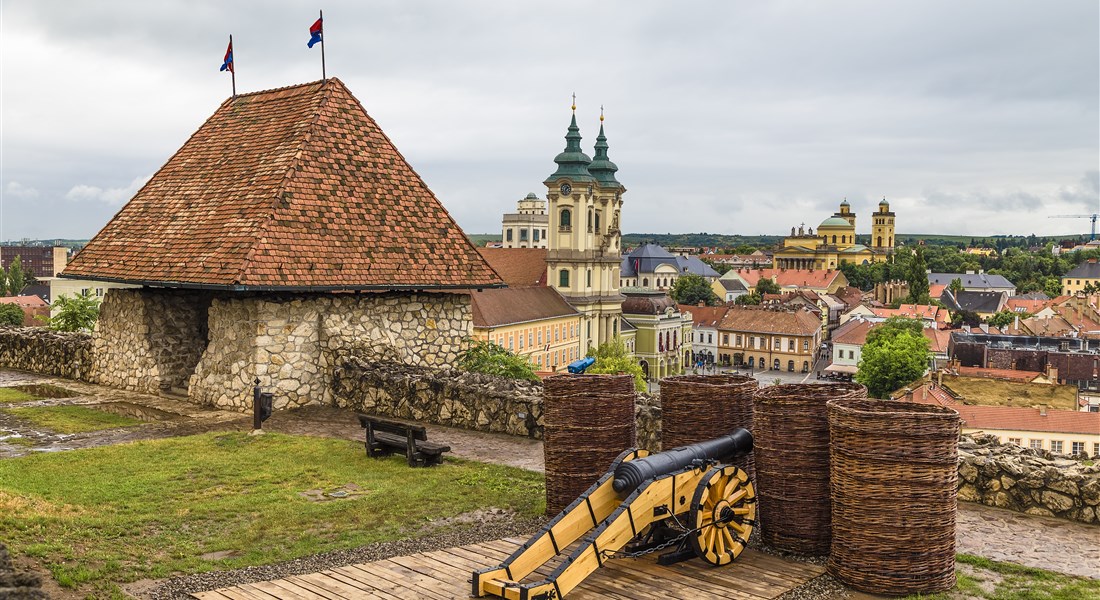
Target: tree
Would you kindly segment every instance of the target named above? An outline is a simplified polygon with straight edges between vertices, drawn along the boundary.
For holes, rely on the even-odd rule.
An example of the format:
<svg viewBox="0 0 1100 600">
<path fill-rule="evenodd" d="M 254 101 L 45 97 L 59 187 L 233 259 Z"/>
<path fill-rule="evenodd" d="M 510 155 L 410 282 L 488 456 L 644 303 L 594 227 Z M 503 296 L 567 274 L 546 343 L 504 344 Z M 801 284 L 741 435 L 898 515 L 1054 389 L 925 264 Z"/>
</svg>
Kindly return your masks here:
<svg viewBox="0 0 1100 600">
<path fill-rule="evenodd" d="M 966 325 L 972 327 L 978 327 L 981 323 L 981 318 L 977 313 L 967 310 L 959 310 L 951 314 L 951 322 L 953 326 L 958 327 L 962 325 Z"/>
<path fill-rule="evenodd" d="M 947 287 L 947 289 L 951 292 L 952 296 L 957 296 L 959 292 L 964 291 L 964 287 L 961 278 L 953 278 Z"/>
<path fill-rule="evenodd" d="M 873 338 L 870 335 L 862 350 L 862 356 L 855 379 L 867 387 L 870 396 L 876 398 L 888 398 L 890 393 L 904 385 L 916 380 L 924 374 L 928 364 L 929 342 L 923 335 L 906 328 L 887 331 Z"/>
<path fill-rule="evenodd" d="M 587 355 L 596 359 L 595 363 L 584 372 L 588 374 L 628 374 L 633 375 L 636 391 L 645 391 L 645 377 L 642 369 L 635 359 L 627 350 L 620 337 L 602 344 L 594 350 L 590 349 Z"/>
<path fill-rule="evenodd" d="M 1025 319 L 1031 316 L 1029 313 L 1017 313 L 1010 311 L 1002 310 L 986 319 L 988 324 L 1001 329 L 1013 324 L 1016 318 Z"/>
<path fill-rule="evenodd" d="M 905 333 L 909 333 L 923 337 L 923 324 L 920 320 L 912 318 L 900 316 L 895 316 L 887 319 L 880 324 L 873 327 L 869 332 L 866 338 L 866 344 L 881 337 L 891 337 Z"/>
<path fill-rule="evenodd" d="M 535 381 L 539 380 L 530 363 L 524 358 L 494 343 L 479 340 L 473 342 L 459 358 L 458 368 L 468 371 L 516 379 L 521 379 Z"/>
<path fill-rule="evenodd" d="M 929 300 L 929 283 L 923 247 L 918 246 L 910 258 L 907 267 L 907 279 L 909 287 L 909 295 L 908 299 L 910 304 L 927 304 Z"/>
<path fill-rule="evenodd" d="M 0 297 L 4 297 L 8 296 L 8 279 L 6 270 L 0 267 Z"/>
<path fill-rule="evenodd" d="M 52 311 L 56 313 L 47 320 L 49 328 L 58 331 L 91 331 L 94 327 L 99 315 L 100 303 L 96 297 L 79 295 L 73 296 L 62 295 L 52 301 Z"/>
<path fill-rule="evenodd" d="M 15 326 L 22 326 L 24 322 L 24 311 L 18 306 L 14 304 L 0 304 L 0 326 L 6 325 Z"/>
<path fill-rule="evenodd" d="M 676 280 L 670 294 L 674 301 L 681 304 L 696 305 L 701 302 L 709 306 L 715 306 L 721 302 L 704 277 L 693 274 L 683 276 Z"/>
<path fill-rule="evenodd" d="M 8 272 L 8 288 L 12 296 L 18 296 L 23 290 L 26 285 L 26 279 L 21 264 L 21 260 L 20 256 L 16 256 L 9 265 Z"/>
<path fill-rule="evenodd" d="M 781 290 L 777 283 L 768 278 L 761 277 L 758 281 L 755 287 L 756 292 L 762 298 L 764 294 L 777 294 L 781 293 Z"/>
<path fill-rule="evenodd" d="M 734 302 L 738 305 L 759 305 L 762 300 L 760 295 L 754 292 L 749 294 L 743 294 L 735 298 Z"/>
</svg>

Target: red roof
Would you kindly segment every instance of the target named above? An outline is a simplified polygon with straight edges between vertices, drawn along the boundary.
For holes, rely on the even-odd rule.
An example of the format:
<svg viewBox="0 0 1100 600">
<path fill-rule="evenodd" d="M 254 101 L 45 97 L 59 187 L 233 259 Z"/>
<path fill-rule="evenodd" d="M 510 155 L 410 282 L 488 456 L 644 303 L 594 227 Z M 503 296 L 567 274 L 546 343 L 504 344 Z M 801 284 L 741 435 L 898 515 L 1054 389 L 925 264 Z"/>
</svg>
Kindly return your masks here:
<svg viewBox="0 0 1100 600">
<path fill-rule="evenodd" d="M 538 248 L 488 248 L 483 247 L 477 249 L 481 255 L 500 276 L 509 287 L 521 287 L 546 286 L 547 265 L 546 260 L 548 249 Z"/>
<path fill-rule="evenodd" d="M 852 319 L 833 331 L 831 337 L 834 344 L 850 344 L 860 346 L 866 343 L 866 339 L 869 332 L 874 325 L 873 323 L 860 319 Z"/>
<path fill-rule="evenodd" d="M 475 327 L 495 327 L 579 315 L 578 311 L 567 302 L 553 287 L 527 287 L 523 288 L 489 289 L 472 292 L 472 319 Z"/>
<path fill-rule="evenodd" d="M 682 313 L 691 313 L 694 327 L 705 327 L 716 328 L 720 325 L 722 320 L 727 313 L 729 308 L 725 306 L 702 306 L 682 304 L 678 304 L 677 309 Z"/>
<path fill-rule="evenodd" d="M 18 306 L 31 308 L 36 307 L 45 307 L 49 305 L 37 295 L 30 295 L 26 296 L 16 296 L 0 297 L 0 303 L 7 304 L 13 304 Z"/>
<path fill-rule="evenodd" d="M 1028 298 L 1010 297 L 1006 300 L 1005 310 L 1018 313 L 1023 312 L 1034 314 L 1039 312 L 1054 302 L 1053 300 L 1032 299 Z"/>
<path fill-rule="evenodd" d="M 941 322 L 943 315 L 940 311 L 945 312 L 941 307 L 934 305 L 901 304 L 898 308 L 873 308 L 872 311 L 876 316 L 887 318 L 894 316 L 900 316 L 925 320 L 923 319 L 931 320 L 935 322 Z"/>
<path fill-rule="evenodd" d="M 839 270 L 778 269 L 739 269 L 734 272 L 745 281 L 749 287 L 755 287 L 761 277 L 773 279 L 779 287 L 809 287 L 826 288 L 830 287 L 841 273 Z"/>
<path fill-rule="evenodd" d="M 89 243 L 65 269 L 62 276 L 169 286 L 246 290 L 448 289 L 499 286 L 503 282 L 481 257 L 443 206 L 343 83 L 333 79 L 228 98 L 114 218 Z"/>
<path fill-rule="evenodd" d="M 942 401 L 933 397 L 923 398 L 918 388 L 913 394 L 913 401 L 929 404 L 947 405 L 959 412 L 965 428 L 984 430 L 1003 430 L 1079 434 L 1100 436 L 1100 413 L 1046 409 L 1044 416 L 1039 408 L 1033 408 L 977 405 L 968 405 L 957 403 L 946 404 Z"/>
<path fill-rule="evenodd" d="M 975 367 L 957 366 L 952 368 L 961 376 L 1015 381 L 1022 382 L 1030 382 L 1044 374 L 1040 372 L 1008 369 L 985 368 Z"/>
</svg>

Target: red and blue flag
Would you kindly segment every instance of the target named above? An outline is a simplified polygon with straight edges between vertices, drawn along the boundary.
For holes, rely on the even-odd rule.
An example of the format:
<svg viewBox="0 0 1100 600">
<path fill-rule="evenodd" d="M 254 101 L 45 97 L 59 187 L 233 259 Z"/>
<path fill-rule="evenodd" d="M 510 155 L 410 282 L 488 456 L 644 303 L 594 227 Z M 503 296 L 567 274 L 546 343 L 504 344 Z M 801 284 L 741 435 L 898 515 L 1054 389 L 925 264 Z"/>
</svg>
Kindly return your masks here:
<svg viewBox="0 0 1100 600">
<path fill-rule="evenodd" d="M 322 35 L 322 18 L 318 18 L 315 23 L 311 25 L 309 30 L 311 37 L 308 43 L 308 47 L 311 48 L 318 42 L 323 42 Z"/>
<path fill-rule="evenodd" d="M 232 41 L 230 41 L 224 58 L 222 66 L 220 67 L 220 71 L 228 71 L 232 73 L 234 72 L 233 54 L 233 50 Z"/>
</svg>

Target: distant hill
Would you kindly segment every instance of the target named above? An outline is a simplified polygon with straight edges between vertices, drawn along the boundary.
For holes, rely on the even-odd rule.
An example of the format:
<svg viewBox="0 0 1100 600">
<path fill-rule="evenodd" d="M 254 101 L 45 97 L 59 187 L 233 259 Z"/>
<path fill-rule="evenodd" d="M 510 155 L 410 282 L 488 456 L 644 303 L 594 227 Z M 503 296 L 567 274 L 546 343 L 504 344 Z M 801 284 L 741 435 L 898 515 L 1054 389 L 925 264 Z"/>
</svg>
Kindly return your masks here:
<svg viewBox="0 0 1100 600">
<path fill-rule="evenodd" d="M 81 248 L 87 244 L 89 240 L 85 239 L 44 239 L 40 240 L 24 240 L 14 241 L 10 240 L 1 244 L 3 246 L 46 246 L 50 247 L 59 246 L 67 247 L 71 249 L 76 249 Z"/>
</svg>

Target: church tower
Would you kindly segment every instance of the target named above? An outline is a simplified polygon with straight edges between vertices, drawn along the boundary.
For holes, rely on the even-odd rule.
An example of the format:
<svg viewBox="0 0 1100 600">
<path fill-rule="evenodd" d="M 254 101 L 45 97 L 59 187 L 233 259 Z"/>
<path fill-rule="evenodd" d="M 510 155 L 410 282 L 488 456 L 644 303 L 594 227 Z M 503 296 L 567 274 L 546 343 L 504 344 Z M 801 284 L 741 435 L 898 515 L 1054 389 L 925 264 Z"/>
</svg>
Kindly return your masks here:
<svg viewBox="0 0 1100 600">
<path fill-rule="evenodd" d="M 879 204 L 879 210 L 872 214 L 873 220 L 871 243 L 872 251 L 879 252 L 891 253 L 894 251 L 895 213 L 890 211 L 889 204 L 884 197 Z"/>
<path fill-rule="evenodd" d="M 845 198 L 841 203 L 839 207 L 839 211 L 833 215 L 834 217 L 843 218 L 854 228 L 855 226 L 856 215 L 851 212 L 850 204 L 848 202 Z"/>
<path fill-rule="evenodd" d="M 611 340 L 619 334 L 622 297 L 619 291 L 619 271 L 621 262 L 620 215 L 625 189 L 614 177 L 618 167 L 607 158 L 608 147 L 602 125 L 596 146 L 595 161 L 581 151 L 581 137 L 574 112 L 567 134 L 565 150 L 554 159 L 558 169 L 543 182 L 547 187 L 549 226 L 547 264 L 547 282 L 581 313 L 581 353 Z"/>
</svg>

